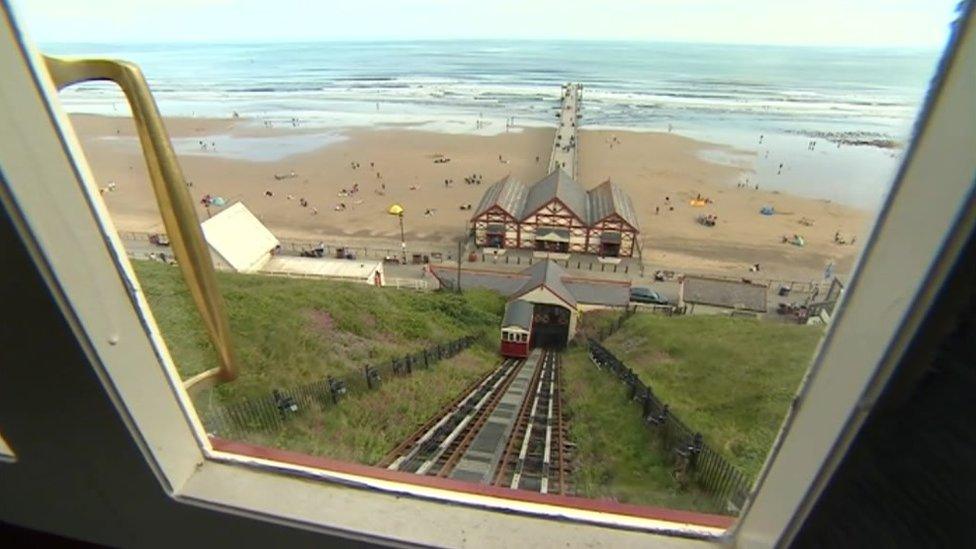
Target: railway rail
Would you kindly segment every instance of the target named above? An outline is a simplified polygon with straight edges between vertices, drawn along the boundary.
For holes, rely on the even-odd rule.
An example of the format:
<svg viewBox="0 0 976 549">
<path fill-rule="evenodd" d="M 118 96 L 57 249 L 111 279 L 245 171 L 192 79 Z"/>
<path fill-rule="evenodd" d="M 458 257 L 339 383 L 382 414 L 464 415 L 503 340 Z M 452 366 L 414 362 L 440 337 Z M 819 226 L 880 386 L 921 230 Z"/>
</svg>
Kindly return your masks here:
<svg viewBox="0 0 976 549">
<path fill-rule="evenodd" d="M 551 351 L 545 357 L 540 369 L 540 374 L 534 386 L 533 398 L 526 400 L 495 477 L 494 484 L 515 489 L 524 489 L 546 493 L 571 494 L 570 480 L 571 474 L 570 464 L 573 446 L 568 437 L 567 426 L 562 413 L 560 385 L 561 355 Z"/>
<path fill-rule="evenodd" d="M 572 446 L 568 439 L 566 422 L 562 414 L 560 386 L 560 354 L 551 350 L 542 350 L 526 359 L 505 359 L 493 370 L 471 385 L 380 461 L 378 466 L 424 475 L 455 478 L 544 493 L 566 494 L 572 492 L 570 485 Z"/>
</svg>

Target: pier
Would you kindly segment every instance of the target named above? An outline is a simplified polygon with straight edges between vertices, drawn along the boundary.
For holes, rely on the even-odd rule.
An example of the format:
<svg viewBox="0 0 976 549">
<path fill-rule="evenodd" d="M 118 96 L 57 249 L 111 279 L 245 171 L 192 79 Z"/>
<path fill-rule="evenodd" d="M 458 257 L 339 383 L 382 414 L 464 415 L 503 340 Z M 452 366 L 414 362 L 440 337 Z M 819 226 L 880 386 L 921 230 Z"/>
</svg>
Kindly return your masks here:
<svg viewBox="0 0 976 549">
<path fill-rule="evenodd" d="M 579 123 L 581 106 L 582 84 L 576 83 L 567 83 L 562 88 L 562 96 L 560 108 L 558 115 L 558 122 L 548 169 L 549 174 L 561 168 L 569 173 L 573 179 L 578 181 L 579 172 L 578 167 L 578 138 L 577 131 Z"/>
</svg>

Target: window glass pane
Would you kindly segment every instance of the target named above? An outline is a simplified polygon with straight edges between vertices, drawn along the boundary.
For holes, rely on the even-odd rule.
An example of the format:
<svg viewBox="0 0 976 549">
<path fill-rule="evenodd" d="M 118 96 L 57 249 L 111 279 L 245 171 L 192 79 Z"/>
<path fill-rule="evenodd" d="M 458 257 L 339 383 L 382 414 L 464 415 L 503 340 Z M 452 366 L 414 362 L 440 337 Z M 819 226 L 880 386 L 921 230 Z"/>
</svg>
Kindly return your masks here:
<svg viewBox="0 0 976 549">
<path fill-rule="evenodd" d="M 391 1 L 384 10 L 325 14 L 323 6 L 288 3 L 242 15 L 229 6 L 210 6 L 216 19 L 242 21 L 196 36 L 183 11 L 166 5 L 99 8 L 69 23 L 43 6 L 21 1 L 24 22 L 46 54 L 122 57 L 140 65 L 152 85 L 209 243 L 240 363 L 240 379 L 191 393 L 206 432 L 221 438 L 470 483 L 730 516 L 740 511 L 816 349 L 829 325 L 899 163 L 947 35 L 955 1 L 918 0 L 893 16 L 885 6 L 778 9 L 749 29 L 727 23 L 767 3 L 744 1 L 689 15 L 681 3 L 643 4 L 616 11 L 597 4 L 533 16 L 466 0 L 448 10 L 415 13 Z M 121 91 L 107 84 L 85 83 L 60 94 L 180 375 L 186 380 L 217 366 L 216 356 L 183 281 L 151 190 L 135 126 Z M 486 422 L 460 420 L 491 416 L 512 386 L 530 389 L 512 397 L 509 437 L 472 430 Z M 444 416 L 454 416 L 459 444 L 420 448 L 414 443 Z M 500 30 L 488 40 L 455 38 L 473 19 Z M 474 443 L 499 450 L 488 474 L 477 475 Z M 591 21 L 609 19 L 614 41 L 601 40 Z M 542 29 L 558 29 L 580 39 L 558 40 Z M 104 26 L 103 22 L 136 18 L 150 23 Z M 400 42 L 380 34 L 393 21 Z M 529 333 L 499 330 L 503 326 L 531 326 Z"/>
</svg>

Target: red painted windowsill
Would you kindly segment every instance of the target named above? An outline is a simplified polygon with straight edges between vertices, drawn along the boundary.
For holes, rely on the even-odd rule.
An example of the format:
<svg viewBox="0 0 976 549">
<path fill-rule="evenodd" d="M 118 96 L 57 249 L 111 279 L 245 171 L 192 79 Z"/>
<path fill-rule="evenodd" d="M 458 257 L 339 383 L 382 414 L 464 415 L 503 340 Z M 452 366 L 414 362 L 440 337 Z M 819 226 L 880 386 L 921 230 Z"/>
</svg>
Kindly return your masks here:
<svg viewBox="0 0 976 549">
<path fill-rule="evenodd" d="M 583 510 L 680 523 L 685 523 L 717 528 L 729 528 L 735 521 L 734 517 L 655 507 L 641 506 L 602 499 L 592 499 L 573 496 L 546 494 L 471 483 L 445 478 L 420 475 L 316 456 L 211 437 L 212 447 L 218 451 L 324 470 L 459 492 L 526 502 L 567 507 Z"/>
</svg>

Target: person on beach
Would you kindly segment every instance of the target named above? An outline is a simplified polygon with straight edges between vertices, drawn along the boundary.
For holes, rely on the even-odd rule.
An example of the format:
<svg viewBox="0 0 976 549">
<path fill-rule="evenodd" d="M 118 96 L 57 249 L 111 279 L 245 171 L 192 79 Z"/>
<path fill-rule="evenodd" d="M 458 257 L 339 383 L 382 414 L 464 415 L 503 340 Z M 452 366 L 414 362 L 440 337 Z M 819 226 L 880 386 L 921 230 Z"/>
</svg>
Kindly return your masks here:
<svg viewBox="0 0 976 549">
<path fill-rule="evenodd" d="M 759 143 L 762 144 L 763 142 L 764 136 L 762 133 L 759 137 Z"/>
</svg>

